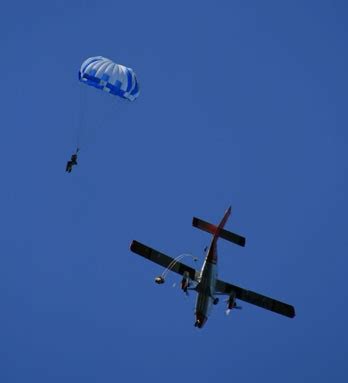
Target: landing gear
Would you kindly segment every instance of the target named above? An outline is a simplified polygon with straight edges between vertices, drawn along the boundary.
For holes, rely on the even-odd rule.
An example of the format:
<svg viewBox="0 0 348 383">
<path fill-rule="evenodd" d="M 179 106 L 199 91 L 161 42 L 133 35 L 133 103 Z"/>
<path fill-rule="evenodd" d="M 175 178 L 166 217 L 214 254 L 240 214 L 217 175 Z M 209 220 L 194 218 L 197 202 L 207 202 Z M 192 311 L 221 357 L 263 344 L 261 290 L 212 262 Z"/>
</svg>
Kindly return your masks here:
<svg viewBox="0 0 348 383">
<path fill-rule="evenodd" d="M 213 303 L 215 305 L 217 305 L 219 301 L 219 298 L 214 298 Z"/>
</svg>

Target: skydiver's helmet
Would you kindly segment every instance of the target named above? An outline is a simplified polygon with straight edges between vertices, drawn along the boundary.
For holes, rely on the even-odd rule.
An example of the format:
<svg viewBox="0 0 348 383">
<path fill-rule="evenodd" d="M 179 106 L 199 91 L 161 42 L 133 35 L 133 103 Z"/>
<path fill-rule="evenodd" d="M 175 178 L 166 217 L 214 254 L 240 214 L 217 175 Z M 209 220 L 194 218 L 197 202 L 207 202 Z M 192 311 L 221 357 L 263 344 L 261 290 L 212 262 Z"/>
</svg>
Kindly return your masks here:
<svg viewBox="0 0 348 383">
<path fill-rule="evenodd" d="M 160 276 L 157 276 L 155 279 L 155 283 L 159 284 L 163 284 L 165 281 L 164 277 Z"/>
</svg>

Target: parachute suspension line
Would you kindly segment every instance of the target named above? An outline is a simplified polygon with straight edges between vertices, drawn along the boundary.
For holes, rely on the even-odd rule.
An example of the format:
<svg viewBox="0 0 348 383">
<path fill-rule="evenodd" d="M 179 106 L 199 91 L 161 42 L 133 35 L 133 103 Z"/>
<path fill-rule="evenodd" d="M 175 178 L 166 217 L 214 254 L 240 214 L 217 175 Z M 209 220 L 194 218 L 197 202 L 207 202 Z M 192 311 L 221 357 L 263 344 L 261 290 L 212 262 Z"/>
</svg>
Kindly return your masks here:
<svg viewBox="0 0 348 383">
<path fill-rule="evenodd" d="M 177 263 L 178 262 L 182 259 L 186 257 L 190 257 L 193 258 L 194 261 L 198 261 L 196 260 L 198 259 L 191 254 L 187 253 L 182 253 L 184 254 L 181 254 L 172 260 L 171 262 L 166 269 L 162 272 L 161 276 L 164 280 L 165 279 L 168 273 Z"/>
<path fill-rule="evenodd" d="M 97 131 L 103 127 L 107 125 L 108 121 L 110 121 L 111 120 L 115 110 L 113 107 L 112 102 L 111 104 L 109 99 L 108 101 L 103 109 L 104 109 L 104 112 L 97 122 Z M 114 105 L 115 103 L 116 107 L 118 107 L 118 103 L 117 100 L 112 99 Z M 104 95 L 99 95 L 102 96 L 106 96 Z"/>
<path fill-rule="evenodd" d="M 83 87 L 79 85 L 79 96 L 78 117 L 78 122 L 77 126 L 75 142 L 76 142 L 76 153 L 77 153 L 81 145 L 82 133 L 84 130 L 86 123 L 86 93 Z"/>
<path fill-rule="evenodd" d="M 76 141 L 77 148 L 81 148 L 82 134 L 87 136 L 83 138 L 90 140 L 92 135 L 96 134 L 96 131 L 109 121 L 115 122 L 115 118 L 110 119 L 109 113 L 111 114 L 115 109 L 112 107 L 105 107 L 105 112 L 94 106 L 99 104 L 97 103 L 91 107 L 87 93 L 83 87 L 88 86 L 93 93 L 97 89 L 103 93 L 108 93 L 109 100 L 114 102 L 116 100 L 117 104 L 122 101 L 129 103 L 135 100 L 139 95 L 139 84 L 135 72 L 131 68 L 118 64 L 107 58 L 100 56 L 88 57 L 81 65 L 78 76 L 79 81 L 84 85 L 81 88 L 79 117 Z M 100 117 L 96 120 L 89 118 L 90 112 L 97 110 L 97 113 L 92 114 L 92 116 Z"/>
</svg>

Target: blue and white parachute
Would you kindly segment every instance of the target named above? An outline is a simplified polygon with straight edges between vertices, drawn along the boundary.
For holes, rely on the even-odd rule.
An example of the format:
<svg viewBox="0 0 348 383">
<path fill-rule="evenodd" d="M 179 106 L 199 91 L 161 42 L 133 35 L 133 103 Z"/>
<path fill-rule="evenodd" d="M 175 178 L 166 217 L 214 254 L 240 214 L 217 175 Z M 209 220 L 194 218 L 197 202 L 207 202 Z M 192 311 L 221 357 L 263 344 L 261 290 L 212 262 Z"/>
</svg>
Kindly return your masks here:
<svg viewBox="0 0 348 383">
<path fill-rule="evenodd" d="M 122 65 L 115 63 L 109 59 L 101 56 L 94 57 L 91 57 L 83 62 L 79 71 L 79 80 L 84 83 L 102 90 L 114 95 L 133 102 L 139 95 L 139 85 L 135 74 L 133 70 Z"/>
</svg>

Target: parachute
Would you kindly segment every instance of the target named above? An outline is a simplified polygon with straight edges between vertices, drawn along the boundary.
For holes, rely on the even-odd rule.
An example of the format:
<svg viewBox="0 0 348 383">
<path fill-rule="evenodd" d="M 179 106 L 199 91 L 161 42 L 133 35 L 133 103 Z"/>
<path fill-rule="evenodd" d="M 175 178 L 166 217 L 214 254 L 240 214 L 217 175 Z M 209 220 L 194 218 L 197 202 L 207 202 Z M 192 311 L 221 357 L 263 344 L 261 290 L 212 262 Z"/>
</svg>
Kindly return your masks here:
<svg viewBox="0 0 348 383">
<path fill-rule="evenodd" d="M 133 102 L 139 95 L 139 85 L 135 74 L 133 70 L 122 65 L 115 63 L 109 59 L 101 56 L 97 56 L 95 57 L 90 57 L 83 62 L 79 71 L 79 80 L 88 85 L 104 91 L 110 93 L 110 94 Z"/>
<path fill-rule="evenodd" d="M 135 73 L 132 69 L 116 63 L 109 59 L 102 56 L 95 56 L 86 59 L 82 64 L 79 71 L 78 76 L 79 81 L 86 85 L 93 87 L 108 93 L 114 97 L 111 101 L 121 102 L 134 101 L 139 95 L 139 84 Z M 67 162 L 66 171 L 70 173 L 73 165 L 77 165 L 77 153 L 81 147 L 81 141 L 85 141 L 90 135 L 91 131 L 99 129 L 108 118 L 107 110 L 112 110 L 107 108 L 101 109 L 96 113 L 94 105 L 85 105 L 90 102 L 86 98 L 86 89 L 84 85 L 81 88 L 78 112 L 78 122 L 76 132 L 76 151 L 71 158 L 71 160 Z"/>
</svg>

